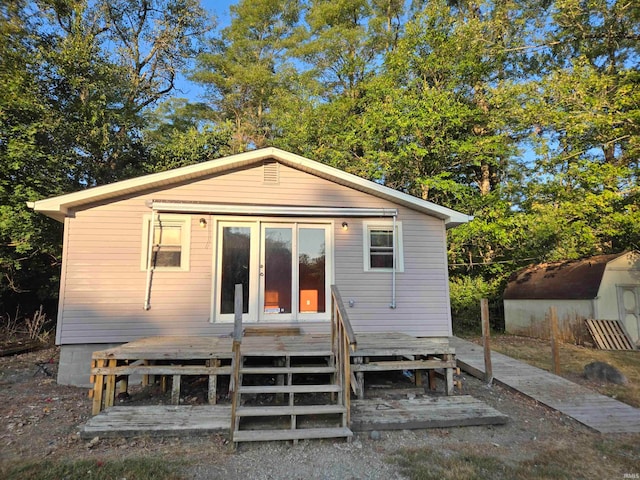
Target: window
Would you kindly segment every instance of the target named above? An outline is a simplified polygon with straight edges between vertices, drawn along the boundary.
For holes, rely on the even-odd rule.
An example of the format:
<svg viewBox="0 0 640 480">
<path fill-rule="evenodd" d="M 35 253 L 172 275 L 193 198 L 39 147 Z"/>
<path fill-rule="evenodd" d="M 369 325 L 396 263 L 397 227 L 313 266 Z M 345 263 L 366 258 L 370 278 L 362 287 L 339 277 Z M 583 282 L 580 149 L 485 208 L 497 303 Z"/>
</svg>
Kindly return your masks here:
<svg viewBox="0 0 640 480">
<path fill-rule="evenodd" d="M 393 222 L 365 222 L 363 224 L 364 250 L 364 271 L 389 271 L 393 270 L 394 262 L 394 247 Z M 396 222 L 396 237 L 395 242 L 396 252 L 395 256 L 396 262 L 396 271 L 401 272 L 404 270 L 403 259 L 402 236 L 402 226 L 401 222 Z"/>
<path fill-rule="evenodd" d="M 158 214 L 155 218 L 155 224 L 153 230 L 153 237 L 151 249 L 151 266 L 156 270 L 189 270 L 190 229 L 191 225 L 190 216 L 176 215 L 171 216 L 162 214 Z M 142 246 L 143 252 L 141 266 L 143 270 L 147 269 L 149 258 L 149 236 L 151 215 L 146 215 L 144 221 L 143 241 Z"/>
</svg>

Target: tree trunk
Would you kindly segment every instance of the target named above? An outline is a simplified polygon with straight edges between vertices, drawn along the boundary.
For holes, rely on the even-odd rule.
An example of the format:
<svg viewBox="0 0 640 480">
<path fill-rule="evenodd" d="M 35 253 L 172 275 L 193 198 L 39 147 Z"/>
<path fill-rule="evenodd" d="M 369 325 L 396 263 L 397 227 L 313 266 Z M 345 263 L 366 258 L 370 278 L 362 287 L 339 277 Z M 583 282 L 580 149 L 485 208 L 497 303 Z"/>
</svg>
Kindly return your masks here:
<svg viewBox="0 0 640 480">
<path fill-rule="evenodd" d="M 480 168 L 481 173 L 479 183 L 479 187 L 481 196 L 487 195 L 491 190 L 491 181 L 490 168 L 488 164 L 482 164 Z"/>
</svg>

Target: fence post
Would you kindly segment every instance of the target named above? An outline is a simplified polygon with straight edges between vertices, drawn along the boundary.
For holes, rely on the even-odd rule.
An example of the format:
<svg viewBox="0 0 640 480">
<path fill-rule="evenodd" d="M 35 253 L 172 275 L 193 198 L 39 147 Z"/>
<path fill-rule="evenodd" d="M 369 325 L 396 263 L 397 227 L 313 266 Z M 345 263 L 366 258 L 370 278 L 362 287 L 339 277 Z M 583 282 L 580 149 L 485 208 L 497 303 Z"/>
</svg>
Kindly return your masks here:
<svg viewBox="0 0 640 480">
<path fill-rule="evenodd" d="M 481 309 L 482 331 L 484 353 L 485 375 L 485 380 L 487 384 L 491 384 L 493 379 L 490 344 L 490 334 L 489 311 L 488 300 L 484 297 L 481 301 Z"/>
<path fill-rule="evenodd" d="M 557 309 L 555 306 L 551 306 L 549 310 L 549 314 L 551 327 L 551 341 L 553 366 L 553 373 L 560 376 L 560 367 L 559 344 L 559 331 L 558 324 Z"/>
</svg>

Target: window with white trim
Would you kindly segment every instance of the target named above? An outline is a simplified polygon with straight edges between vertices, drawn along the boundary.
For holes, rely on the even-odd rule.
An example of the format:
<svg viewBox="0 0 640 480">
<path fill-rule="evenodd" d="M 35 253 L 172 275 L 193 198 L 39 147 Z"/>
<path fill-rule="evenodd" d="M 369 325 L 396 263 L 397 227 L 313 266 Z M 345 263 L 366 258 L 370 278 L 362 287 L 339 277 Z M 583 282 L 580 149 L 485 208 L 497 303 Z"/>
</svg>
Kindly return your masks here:
<svg viewBox="0 0 640 480">
<path fill-rule="evenodd" d="M 189 270 L 191 218 L 185 215 L 173 215 L 157 214 L 154 219 L 153 238 L 150 253 L 149 249 L 149 240 L 151 215 L 145 215 L 143 226 L 141 266 L 143 270 L 147 269 L 149 260 L 151 261 L 151 267 L 155 270 Z"/>
<path fill-rule="evenodd" d="M 393 225 L 393 221 L 363 221 L 364 257 L 364 271 L 393 271 L 394 259 L 395 258 L 396 265 L 395 271 L 400 272 L 404 271 L 402 233 L 402 226 L 401 222 L 396 222 L 395 246 L 394 244 Z"/>
</svg>

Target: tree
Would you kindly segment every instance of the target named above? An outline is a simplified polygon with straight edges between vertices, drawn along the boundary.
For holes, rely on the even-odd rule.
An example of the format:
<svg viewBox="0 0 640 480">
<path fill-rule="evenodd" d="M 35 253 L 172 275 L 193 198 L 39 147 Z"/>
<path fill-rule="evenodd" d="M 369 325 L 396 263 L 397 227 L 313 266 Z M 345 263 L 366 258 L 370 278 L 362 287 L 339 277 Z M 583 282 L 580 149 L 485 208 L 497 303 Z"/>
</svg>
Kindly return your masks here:
<svg viewBox="0 0 640 480">
<path fill-rule="evenodd" d="M 288 49 L 297 42 L 297 25 L 299 17 L 299 2 L 291 0 L 244 0 L 230 7 L 232 16 L 231 25 L 223 30 L 218 38 L 212 42 L 210 51 L 202 53 L 198 58 L 198 64 L 191 76 L 192 80 L 207 87 L 207 98 L 216 113 L 216 122 L 231 121 L 234 126 L 233 152 L 238 152 L 267 145 L 275 135 L 271 106 L 276 96 L 286 95 L 289 77 L 296 75 L 287 55 Z"/>
<path fill-rule="evenodd" d="M 183 99 L 175 98 L 160 105 L 148 118 L 149 123 L 143 136 L 148 155 L 145 172 L 152 173 L 194 164 L 214 159 L 231 153 L 232 126 L 228 124 L 217 124 L 205 119 L 211 115 L 210 108 L 203 104 L 195 104 Z"/>
<path fill-rule="evenodd" d="M 640 74 L 637 67 L 640 54 L 640 7 L 633 2 L 556 0 L 552 16 L 556 27 L 548 32 L 547 42 L 551 46 L 539 54 L 549 59 L 547 70 L 537 83 L 538 100 L 529 105 L 529 114 L 539 126 L 539 134 L 533 138 L 540 155 L 536 164 L 537 177 L 532 180 L 528 193 L 527 209 L 548 223 L 550 218 L 557 220 L 550 228 L 558 239 L 557 244 L 549 252 L 557 258 L 570 258 L 637 247 L 640 243 L 638 228 L 640 190 L 638 186 L 640 143 Z"/>
<path fill-rule="evenodd" d="M 19 1 L 0 4 L 0 171 L 0 261 L 4 278 L 0 279 L 0 294 L 3 302 L 36 302 L 55 296 L 61 225 L 27 209 L 26 202 L 73 191 L 138 174 L 147 163 L 147 153 L 141 138 L 146 109 L 173 89 L 175 72 L 187 62 L 186 54 L 196 45 L 192 42 L 204 21 L 198 16 L 202 11 L 193 0 L 164 0 L 140 2 L 67 0 L 34 2 Z M 15 300 L 21 292 L 28 300 Z"/>
</svg>

